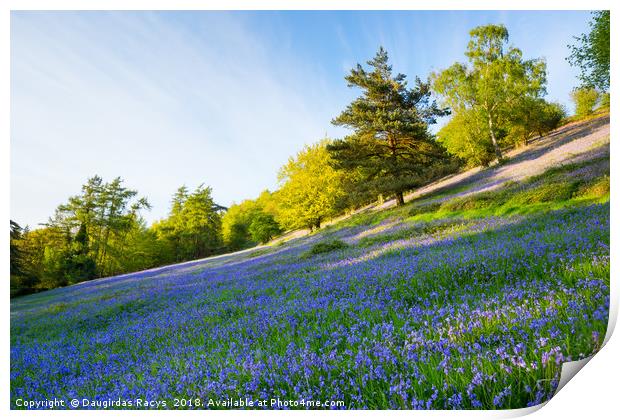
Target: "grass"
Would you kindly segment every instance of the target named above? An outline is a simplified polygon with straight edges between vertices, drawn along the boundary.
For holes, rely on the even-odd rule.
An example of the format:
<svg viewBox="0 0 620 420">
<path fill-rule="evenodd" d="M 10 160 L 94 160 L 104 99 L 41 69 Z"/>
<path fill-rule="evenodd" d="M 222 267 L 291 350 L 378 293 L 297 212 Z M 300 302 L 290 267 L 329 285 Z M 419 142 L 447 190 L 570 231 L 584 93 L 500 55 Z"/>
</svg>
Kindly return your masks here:
<svg viewBox="0 0 620 420">
<path fill-rule="evenodd" d="M 609 169 L 597 169 L 600 163 L 609 162 L 608 156 L 592 160 L 550 168 L 543 173 L 526 179 L 520 182 L 508 182 L 496 190 L 472 194 L 462 198 L 456 198 L 439 202 L 428 202 L 428 200 L 442 198 L 465 190 L 471 186 L 459 186 L 440 191 L 439 195 L 429 194 L 411 201 L 404 206 L 378 211 L 369 211 L 357 214 L 327 228 L 326 232 L 333 232 L 346 227 L 365 226 L 375 226 L 388 220 L 409 219 L 413 216 L 417 220 L 431 221 L 451 216 L 473 217 L 496 216 L 511 214 L 524 214 L 541 211 L 558 209 L 608 199 L 609 191 Z M 587 178 L 588 174 L 572 177 L 571 173 L 591 167 L 599 171 L 593 180 Z"/>
<path fill-rule="evenodd" d="M 342 250 L 348 248 L 348 244 L 342 241 L 337 239 L 332 239 L 334 240 L 319 242 L 313 245 L 307 252 L 302 255 L 305 257 L 310 257 L 316 255 L 330 253 L 337 250 Z"/>
<path fill-rule="evenodd" d="M 453 232 L 466 225 L 462 222 L 450 220 L 439 220 L 439 222 L 423 223 L 408 227 L 397 229 L 389 233 L 377 234 L 361 238 L 357 243 L 357 247 L 370 247 L 377 244 L 386 243 L 417 236 L 428 235 L 437 235 L 443 232 Z"/>
<path fill-rule="evenodd" d="M 395 208 L 375 214 L 365 215 L 350 221 L 348 225 L 376 224 L 382 221 L 404 218 L 405 220 L 430 222 L 452 217 L 471 218 L 525 214 L 548 211 L 579 205 L 604 202 L 609 199 L 610 188 L 608 156 L 588 161 L 551 168 L 541 174 L 527 178 L 521 182 L 510 182 L 495 190 L 477 193 L 460 198 L 456 198 L 442 202 L 425 203 L 425 199 L 415 200 L 400 208 Z M 572 175 L 580 170 L 593 168 L 593 173 L 585 171 L 580 174 Z"/>
<path fill-rule="evenodd" d="M 599 107 L 593 111 L 593 113 L 588 115 L 582 116 L 573 115 L 565 118 L 560 124 L 560 126 L 567 125 L 565 124 L 573 123 L 589 121 L 600 118 L 607 117 L 610 115 L 610 108 L 601 108 Z"/>
<path fill-rule="evenodd" d="M 73 296 L 71 307 L 49 318 L 22 312 L 13 315 L 11 334 L 11 397 L 41 398 L 62 394 L 88 399 L 127 398 L 144 393 L 172 404 L 176 395 L 199 395 L 202 400 L 233 398 L 260 399 L 264 393 L 286 399 L 343 400 L 346 408 L 515 408 L 539 403 L 551 397 L 559 376 L 561 361 L 588 356 L 600 347 L 606 324 L 606 299 L 609 283 L 609 261 L 605 257 L 607 207 L 582 207 L 529 216 L 517 223 L 487 227 L 483 232 L 452 232 L 447 243 L 411 248 L 339 269 L 315 269 L 331 251 L 315 253 L 316 259 L 299 264 L 299 253 L 291 248 L 288 256 L 273 257 L 264 266 L 252 261 L 244 269 L 235 265 L 193 273 L 141 278 L 142 290 L 112 280 Z M 108 295 L 110 288 L 120 292 L 119 300 L 91 301 L 89 295 Z M 435 237 L 447 223 L 429 229 L 422 224 L 418 230 Z M 347 247 L 345 253 L 364 252 L 358 247 Z M 318 249 L 331 249 L 326 239 Z"/>
<path fill-rule="evenodd" d="M 581 179 L 577 177 L 569 177 L 570 173 L 584 165 L 571 165 L 563 168 L 554 168 L 542 174 L 528 179 L 520 183 L 514 183 L 497 191 L 483 192 L 445 202 L 439 207 L 439 211 L 488 210 L 488 214 L 498 215 L 526 213 L 531 212 L 532 208 L 539 209 L 541 204 L 550 204 L 554 209 L 573 205 L 578 202 L 589 199 L 606 198 L 609 194 L 609 177 L 608 173 L 600 175 L 593 179 Z"/>
<path fill-rule="evenodd" d="M 422 215 L 424 219 L 429 220 L 428 213 L 436 212 L 443 217 L 446 207 L 436 201 L 463 192 L 471 188 L 470 184 L 457 184 L 457 185 L 441 188 L 418 197 L 402 207 L 393 208 L 379 211 L 371 209 L 356 214 L 324 229 L 325 232 L 334 232 L 342 228 L 360 226 L 375 226 L 387 220 L 403 217 Z M 570 186 L 570 181 L 559 179 L 557 187 L 561 190 L 556 197 L 552 197 L 554 191 L 545 191 L 544 187 L 538 191 L 529 193 L 534 195 L 534 200 L 541 200 L 534 203 L 552 202 L 555 204 L 551 208 L 556 209 L 564 207 L 557 202 L 564 201 L 564 206 L 570 206 L 576 203 L 571 198 L 587 197 L 592 198 L 605 196 L 600 191 L 592 192 L 595 196 L 589 196 L 581 193 L 584 186 L 582 181 Z M 524 194 L 520 197 L 516 197 L 512 208 L 498 209 L 498 203 L 501 199 L 500 194 L 488 202 L 486 206 L 493 215 L 525 213 L 542 210 L 541 206 L 535 205 L 531 206 L 527 205 L 520 209 L 513 207 L 520 204 L 528 204 L 528 194 Z M 558 178 L 572 170 L 589 166 L 601 161 L 609 161 L 609 157 L 601 158 L 575 164 L 568 164 L 548 169 L 545 173 L 530 178 L 523 183 L 532 185 L 535 181 L 544 179 L 548 181 L 552 177 Z M 567 118 L 561 122 L 560 127 L 570 123 L 583 122 L 609 116 L 609 108 L 598 108 L 590 115 L 582 117 L 572 116 Z M 579 192 L 574 197 L 558 198 L 564 193 L 573 193 L 576 186 Z M 502 185 L 502 190 L 507 188 L 517 186 L 512 181 Z M 486 207 L 483 203 L 473 204 L 477 208 Z M 482 195 L 477 198 L 478 201 L 483 201 L 488 198 Z M 490 167 L 481 169 L 485 171 L 494 168 Z M 510 162 L 505 160 L 498 165 Z M 458 206 L 457 202 L 450 205 Z M 602 140 L 601 145 L 605 143 L 606 140 Z M 599 147 L 594 144 L 593 148 Z"/>
<path fill-rule="evenodd" d="M 399 408 L 436 409 L 519 408 L 544 402 L 554 394 L 563 361 L 591 356 L 600 348 L 607 327 L 609 304 L 609 172 L 603 160 L 559 167 L 503 188 L 437 203 L 416 201 L 397 208 L 355 215 L 310 236 L 291 240 L 272 253 L 259 251 L 228 257 L 227 261 L 151 274 L 135 274 L 14 299 L 11 304 L 11 407 L 16 398 L 43 399 L 59 396 L 108 400 L 144 397 L 165 400 L 171 408 L 175 397 L 200 397 L 201 401 L 244 398 L 256 400 L 265 398 L 343 400 L 346 408 Z"/>
<path fill-rule="evenodd" d="M 248 253 L 248 257 L 255 257 L 262 256 L 267 254 L 272 251 L 271 250 L 270 248 L 261 248 L 263 249 L 258 249 Z"/>
</svg>

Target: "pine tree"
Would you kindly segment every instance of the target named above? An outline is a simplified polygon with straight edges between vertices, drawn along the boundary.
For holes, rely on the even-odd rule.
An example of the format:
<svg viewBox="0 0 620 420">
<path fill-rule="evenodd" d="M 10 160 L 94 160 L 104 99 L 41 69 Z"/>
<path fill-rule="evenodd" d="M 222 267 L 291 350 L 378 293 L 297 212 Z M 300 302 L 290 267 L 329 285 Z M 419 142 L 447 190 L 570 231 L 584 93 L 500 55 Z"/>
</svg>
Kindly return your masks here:
<svg viewBox="0 0 620 420">
<path fill-rule="evenodd" d="M 436 117 L 448 114 L 447 110 L 439 108 L 431 98 L 430 85 L 416 78 L 415 88 L 408 88 L 405 74 L 392 75 L 392 68 L 388 63 L 388 53 L 381 47 L 374 58 L 366 63 L 371 67 L 368 71 L 358 64 L 345 79 L 350 87 L 356 87 L 362 89 L 362 95 L 356 99 L 336 118 L 331 121 L 334 125 L 347 127 L 353 130 L 352 134 L 329 145 L 328 149 L 334 160 L 336 168 L 359 171 L 362 181 L 355 184 L 357 189 L 383 195 L 395 195 L 398 205 L 404 204 L 403 192 L 425 184 L 442 172 L 448 162 L 444 149 L 438 144 L 428 130 L 429 124 L 436 123 Z"/>
<path fill-rule="evenodd" d="M 158 237 L 167 243 L 172 253 L 171 261 L 184 261 L 212 255 L 222 249 L 222 212 L 226 208 L 215 203 L 212 197 L 212 190 L 209 186 L 200 185 L 190 194 L 185 186 L 179 188 L 173 198 L 171 211 L 169 217 L 156 223 L 153 227 Z"/>
<path fill-rule="evenodd" d="M 119 265 L 118 260 L 121 256 L 125 237 L 135 224 L 137 220 L 137 213 L 143 209 L 150 209 L 150 205 L 145 198 L 136 198 L 138 192 L 122 186 L 122 178 L 116 178 L 107 184 L 98 176 L 93 176 L 83 185 L 81 194 L 70 197 L 67 203 L 58 206 L 53 217 L 49 221 L 47 226 L 57 229 L 62 232 L 66 239 L 66 244 L 61 253 L 59 249 L 55 249 L 57 255 L 67 255 L 70 260 L 78 250 L 80 263 L 85 267 L 79 269 L 79 280 L 95 277 L 90 272 L 92 258 L 97 268 L 97 275 L 102 276 L 113 274 L 119 270 L 111 268 Z M 67 282 L 71 283 L 75 279 L 69 278 Z"/>
</svg>

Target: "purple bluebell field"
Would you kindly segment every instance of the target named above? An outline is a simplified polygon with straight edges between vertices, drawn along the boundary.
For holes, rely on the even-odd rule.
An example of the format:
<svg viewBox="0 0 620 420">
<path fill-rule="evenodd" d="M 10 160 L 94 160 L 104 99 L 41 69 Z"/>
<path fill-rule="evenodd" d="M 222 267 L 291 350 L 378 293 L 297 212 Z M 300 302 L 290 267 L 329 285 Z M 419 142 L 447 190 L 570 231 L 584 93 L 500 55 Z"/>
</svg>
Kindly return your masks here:
<svg viewBox="0 0 620 420">
<path fill-rule="evenodd" d="M 536 405 L 550 399 L 557 386 L 562 362 L 591 356 L 601 347 L 607 326 L 609 303 L 609 202 L 524 215 L 469 218 L 450 217 L 429 221 L 411 218 L 335 227 L 276 246 L 138 273 L 93 281 L 16 299 L 11 302 L 11 398 L 32 399 L 63 398 L 164 400 L 173 408 L 173 398 L 225 399 L 342 400 L 346 409 L 507 409 Z M 349 244 L 345 248 L 315 256 L 308 252 L 316 242 L 337 239 Z"/>
</svg>

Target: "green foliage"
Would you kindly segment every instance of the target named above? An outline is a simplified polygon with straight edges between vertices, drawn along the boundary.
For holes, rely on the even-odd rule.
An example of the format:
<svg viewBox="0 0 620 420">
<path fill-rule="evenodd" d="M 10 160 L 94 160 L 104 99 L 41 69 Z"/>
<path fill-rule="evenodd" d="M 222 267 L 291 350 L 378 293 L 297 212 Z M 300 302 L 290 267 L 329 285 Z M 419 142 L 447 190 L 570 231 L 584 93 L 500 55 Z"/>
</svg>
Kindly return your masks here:
<svg viewBox="0 0 620 420">
<path fill-rule="evenodd" d="M 72 284 L 95 278 L 97 275 L 97 268 L 94 259 L 87 254 L 73 251 L 69 251 L 63 255 L 60 261 L 59 276 L 65 279 L 60 281 L 64 284 Z"/>
<path fill-rule="evenodd" d="M 576 176 L 572 175 L 576 170 L 592 164 L 594 162 L 587 162 L 582 164 L 568 165 L 562 167 L 552 168 L 541 174 L 527 179 L 519 183 L 511 183 L 498 190 L 488 191 L 450 200 L 442 203 L 439 208 L 440 212 L 452 212 L 478 210 L 489 210 L 493 212 L 516 212 L 520 209 L 547 203 L 566 203 L 572 200 L 587 199 L 603 199 L 609 195 L 609 173 L 600 173 L 591 179 L 590 175 Z"/>
<path fill-rule="evenodd" d="M 94 176 L 83 185 L 81 194 L 69 198 L 68 203 L 60 205 L 47 225 L 58 229 L 66 238 L 66 246 L 70 247 L 76 238 L 81 245 L 80 252 L 89 255 L 95 263 L 97 270 L 90 278 L 116 274 L 122 264 L 123 252 L 128 234 L 140 220 L 139 211 L 151 208 L 146 198 L 136 198 L 137 191 L 123 187 L 121 178 L 117 178 L 105 184 L 100 176 Z M 69 276 L 67 283 L 76 281 Z M 80 281 L 85 278 L 79 274 Z M 78 273 L 85 273 L 81 268 Z"/>
<path fill-rule="evenodd" d="M 588 87 L 583 88 L 575 89 L 571 92 L 571 97 L 575 105 L 575 115 L 578 117 L 585 117 L 593 114 L 596 107 L 599 102 L 600 98 L 600 93 L 596 89 Z"/>
<path fill-rule="evenodd" d="M 548 133 L 553 130 L 559 127 L 564 119 L 567 115 L 566 108 L 561 104 L 557 102 L 552 102 L 550 103 L 545 103 L 541 111 L 542 118 L 539 121 L 536 130 L 540 136 Z"/>
<path fill-rule="evenodd" d="M 21 251 L 19 248 L 18 243 L 22 236 L 22 229 L 20 225 L 12 220 L 10 220 L 10 269 L 11 275 L 21 275 L 23 272 L 23 265 Z"/>
<path fill-rule="evenodd" d="M 402 192 L 425 184 L 435 177 L 444 173 L 449 162 L 443 148 L 436 142 L 428 130 L 428 125 L 434 123 L 437 116 L 447 115 L 447 111 L 439 108 L 430 98 L 430 85 L 416 78 L 415 88 L 407 88 L 405 74 L 393 75 L 386 51 L 381 47 L 375 57 L 367 63 L 371 70 L 367 70 L 358 64 L 345 79 L 351 87 L 359 87 L 363 94 L 354 101 L 331 123 L 354 130 L 352 134 L 327 146 L 336 168 L 348 171 L 358 171 L 360 178 L 354 185 L 355 189 L 370 195 L 395 195 L 400 206 L 404 203 Z"/>
<path fill-rule="evenodd" d="M 481 113 L 473 109 L 465 109 L 453 115 L 449 122 L 437 133 L 437 139 L 447 150 L 451 154 L 463 160 L 467 167 L 484 166 L 488 166 L 495 157 L 492 141 L 486 124 Z"/>
<path fill-rule="evenodd" d="M 215 203 L 211 195 L 212 191 L 209 186 L 199 185 L 191 195 L 184 186 L 179 189 L 173 198 L 172 208 L 168 218 L 158 222 L 153 227 L 159 239 L 167 242 L 172 254 L 173 261 L 181 261 L 206 257 L 222 250 L 223 244 L 221 234 L 221 213 L 223 208 Z"/>
<path fill-rule="evenodd" d="M 333 168 L 331 164 L 332 160 L 327 150 L 328 140 L 324 140 L 316 144 L 304 147 L 295 158 L 290 158 L 287 164 L 281 168 L 278 177 L 281 186 L 276 195 L 278 206 L 277 222 L 286 229 L 309 228 L 320 228 L 322 222 L 328 218 L 336 215 L 341 208 L 341 200 L 347 195 L 344 187 L 347 176 L 345 172 Z"/>
<path fill-rule="evenodd" d="M 136 199 L 137 192 L 123 187 L 121 178 L 117 178 L 106 184 L 100 177 L 96 176 L 89 179 L 83 186 L 80 194 L 70 197 L 68 202 L 59 206 L 45 228 L 23 232 L 18 242 L 24 272 L 20 274 L 21 291 L 28 292 L 68 285 L 97 277 L 115 274 L 124 271 L 129 256 L 125 251 L 128 243 L 128 235 L 140 225 L 139 211 L 151 207 L 145 198 Z"/>
<path fill-rule="evenodd" d="M 596 88 L 604 92 L 608 90 L 610 85 L 610 10 L 593 12 L 593 19 L 589 24 L 591 28 L 589 34 L 583 34 L 579 37 L 575 37 L 576 45 L 569 45 L 571 53 L 567 60 L 574 66 L 579 67 L 581 71 L 580 78 L 584 86 Z"/>
<path fill-rule="evenodd" d="M 154 229 L 147 228 L 143 222 L 136 224 L 127 235 L 125 240 L 125 244 L 120 250 L 122 254 L 118 255 L 119 263 L 116 269 L 118 273 L 132 272 L 158 266 L 165 263 L 171 262 L 171 257 L 174 253 L 170 246 L 169 242 L 159 239 L 157 233 Z"/>
<path fill-rule="evenodd" d="M 515 108 L 510 123 L 510 129 L 506 139 L 508 144 L 515 145 L 519 144 L 525 145 L 529 139 L 536 135 L 541 137 L 551 131 L 558 127 L 566 115 L 565 107 L 558 103 L 549 103 L 541 98 L 531 98 L 525 97 Z"/>
<path fill-rule="evenodd" d="M 373 246 L 373 245 L 391 242 L 398 240 L 408 239 L 424 235 L 433 235 L 448 231 L 454 232 L 456 230 L 464 226 L 464 224 L 460 222 L 451 220 L 444 221 L 429 223 L 423 223 L 417 224 L 411 227 L 396 230 L 393 232 L 382 234 L 377 234 L 364 237 L 358 241 L 357 246 L 364 248 Z"/>
<path fill-rule="evenodd" d="M 61 282 L 64 284 L 71 284 L 95 278 L 97 275 L 97 268 L 95 260 L 89 253 L 89 239 L 86 225 L 83 222 L 74 238 L 69 238 L 70 246 L 64 252 L 61 257 L 58 276 L 65 279 Z"/>
<path fill-rule="evenodd" d="M 309 249 L 305 255 L 307 257 L 314 255 L 329 253 L 338 250 L 344 249 L 348 247 L 348 244 L 338 239 L 334 239 L 329 241 L 319 242 L 313 245 L 310 250 Z"/>
<path fill-rule="evenodd" d="M 248 232 L 253 240 L 260 243 L 266 243 L 282 231 L 272 215 L 259 211 L 254 216 L 248 228 Z"/>
<path fill-rule="evenodd" d="M 242 249 L 257 243 L 264 243 L 281 233 L 281 229 L 275 218 L 277 212 L 277 204 L 273 195 L 268 190 L 264 190 L 256 200 L 245 200 L 239 204 L 233 204 L 222 217 L 222 234 L 224 243 L 228 249 L 233 250 Z"/>
<path fill-rule="evenodd" d="M 454 153 L 464 159 L 470 164 L 488 162 L 488 142 L 491 142 L 495 156 L 499 162 L 503 159 L 501 149 L 515 139 L 506 136 L 514 126 L 525 125 L 524 132 L 531 131 L 531 117 L 528 111 L 528 104 L 536 103 L 545 92 L 546 76 L 546 66 L 544 61 L 539 59 L 524 60 L 520 49 L 508 45 L 508 30 L 502 25 L 487 25 L 477 27 L 470 31 L 470 39 L 465 54 L 468 59 L 468 64 L 458 63 L 432 76 L 434 90 L 442 96 L 444 105 L 449 106 L 454 114 L 467 122 L 466 127 L 453 124 L 442 132 L 445 143 L 451 144 Z M 465 144 L 456 146 L 458 137 L 462 137 Z M 469 144 L 480 143 L 472 149 Z M 482 134 L 484 125 L 488 134 Z M 477 159 L 470 156 L 480 153 Z M 462 135 L 467 130 L 468 136 Z"/>
<path fill-rule="evenodd" d="M 25 245 L 25 239 L 28 235 L 28 231 L 23 229 L 20 225 L 12 220 L 10 220 L 10 296 L 16 296 L 29 293 L 35 290 L 37 279 L 36 275 L 32 272 L 32 268 L 29 263 L 29 259 L 31 258 L 30 251 Z"/>
<path fill-rule="evenodd" d="M 610 108 L 610 93 L 608 92 L 602 94 L 600 104 L 600 108 L 604 110 L 609 110 Z"/>
<path fill-rule="evenodd" d="M 255 200 L 245 200 L 239 204 L 234 204 L 230 206 L 222 218 L 222 235 L 224 243 L 230 250 L 238 250 L 252 245 L 250 235 L 248 230 L 253 216 L 260 208 Z"/>
</svg>

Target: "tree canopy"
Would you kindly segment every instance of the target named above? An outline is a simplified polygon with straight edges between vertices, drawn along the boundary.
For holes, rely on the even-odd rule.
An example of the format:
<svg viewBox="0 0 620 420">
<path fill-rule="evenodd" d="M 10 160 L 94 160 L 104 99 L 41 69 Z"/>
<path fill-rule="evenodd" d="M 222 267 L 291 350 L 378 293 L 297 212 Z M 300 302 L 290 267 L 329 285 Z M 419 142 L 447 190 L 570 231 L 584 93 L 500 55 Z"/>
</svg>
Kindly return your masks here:
<svg viewBox="0 0 620 420">
<path fill-rule="evenodd" d="M 370 68 L 366 70 L 359 63 L 346 77 L 349 87 L 356 87 L 362 90 L 362 95 L 356 99 L 337 117 L 332 120 L 332 124 L 349 128 L 353 133 L 326 146 L 334 160 L 334 168 L 358 172 L 361 178 L 355 187 L 378 194 L 395 195 L 399 205 L 404 204 L 403 193 L 407 190 L 423 185 L 443 170 L 448 161 L 444 150 L 429 132 L 428 125 L 436 122 L 436 118 L 448 114 L 447 110 L 439 108 L 431 98 L 430 85 L 416 78 L 414 88 L 407 87 L 406 76 L 402 74 L 393 75 L 387 52 L 381 47 L 375 57 L 367 63 Z"/>
<path fill-rule="evenodd" d="M 222 250 L 223 243 L 221 233 L 221 213 L 224 208 L 213 201 L 211 188 L 201 184 L 191 194 L 184 185 L 178 189 L 173 198 L 169 217 L 157 223 L 153 227 L 160 239 L 167 242 L 174 261 L 178 261 L 206 257 Z"/>
<path fill-rule="evenodd" d="M 465 54 L 469 63 L 456 63 L 444 70 L 432 76 L 434 89 L 442 97 L 444 105 L 449 106 L 455 114 L 467 113 L 472 131 L 468 137 L 480 143 L 477 149 L 486 150 L 485 144 L 490 140 L 496 159 L 502 160 L 502 138 L 516 122 L 513 118 L 515 111 L 523 106 L 523 101 L 539 98 L 545 93 L 546 75 L 546 66 L 544 61 L 539 59 L 524 60 L 522 52 L 518 48 L 508 45 L 509 35 L 505 25 L 487 25 L 476 27 L 470 31 L 470 39 Z M 485 125 L 488 136 L 477 135 L 473 132 L 480 132 Z"/>
<path fill-rule="evenodd" d="M 225 245 L 232 250 L 241 249 L 259 243 L 266 243 L 281 232 L 281 228 L 275 219 L 277 212 L 277 205 L 275 199 L 270 191 L 264 190 L 256 200 L 245 200 L 238 204 L 233 204 L 222 217 L 222 234 Z"/>
<path fill-rule="evenodd" d="M 593 17 L 590 23 L 590 32 L 574 38 L 578 42 L 574 45 L 568 45 L 571 52 L 567 59 L 571 65 L 578 67 L 581 69 L 580 78 L 585 87 L 593 87 L 598 89 L 603 92 L 608 91 L 610 86 L 610 10 L 593 12 Z"/>
<path fill-rule="evenodd" d="M 575 89 L 571 92 L 571 98 L 575 105 L 575 115 L 579 117 L 584 117 L 593 114 L 596 107 L 600 100 L 601 95 L 599 91 L 592 87 L 583 87 Z"/>
<path fill-rule="evenodd" d="M 124 187 L 122 179 L 116 178 L 110 182 L 104 182 L 100 176 L 93 176 L 83 185 L 79 194 L 70 197 L 67 202 L 58 206 L 54 214 L 43 228 L 33 230 L 17 228 L 18 224 L 12 225 L 12 244 L 17 249 L 14 260 L 18 263 L 17 275 L 20 279 L 19 284 L 15 289 L 16 294 L 26 292 L 63 286 L 99 277 L 117 274 L 127 269 L 132 254 L 127 250 L 132 248 L 131 239 L 135 232 L 144 230 L 144 223 L 139 214 L 141 210 L 149 209 L 150 205 L 145 198 L 137 198 L 137 191 Z"/>
<path fill-rule="evenodd" d="M 307 228 L 320 228 L 322 221 L 337 214 L 340 202 L 345 195 L 344 182 L 346 174 L 332 167 L 330 154 L 326 151 L 330 141 L 326 139 L 316 144 L 304 147 L 295 157 L 291 157 L 287 163 L 280 169 L 278 177 L 280 184 L 280 188 L 276 194 L 279 210 L 276 221 L 286 229 Z"/>
</svg>

